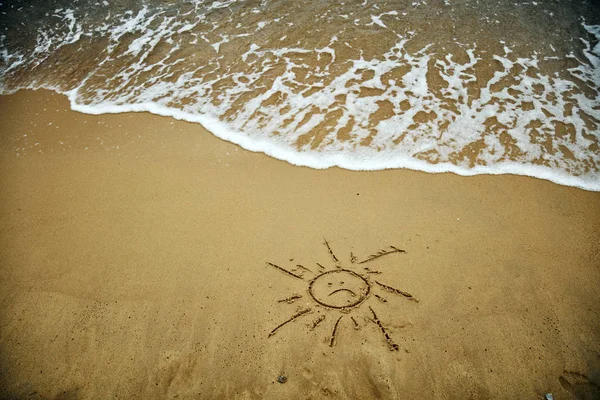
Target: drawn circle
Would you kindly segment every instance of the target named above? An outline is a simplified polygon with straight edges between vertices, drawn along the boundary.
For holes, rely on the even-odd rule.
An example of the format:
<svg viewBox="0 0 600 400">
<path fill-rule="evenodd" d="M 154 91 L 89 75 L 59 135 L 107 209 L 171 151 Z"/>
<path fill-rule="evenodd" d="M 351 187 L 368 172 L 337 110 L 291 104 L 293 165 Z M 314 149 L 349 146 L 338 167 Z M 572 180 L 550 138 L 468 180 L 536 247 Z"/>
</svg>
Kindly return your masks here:
<svg viewBox="0 0 600 400">
<path fill-rule="evenodd" d="M 352 271 L 345 269 L 335 269 L 320 274 L 310 281 L 309 286 L 309 294 L 317 303 L 325 307 L 337 309 L 351 308 L 359 305 L 369 296 L 371 288 L 369 282 L 362 276 Z"/>
</svg>

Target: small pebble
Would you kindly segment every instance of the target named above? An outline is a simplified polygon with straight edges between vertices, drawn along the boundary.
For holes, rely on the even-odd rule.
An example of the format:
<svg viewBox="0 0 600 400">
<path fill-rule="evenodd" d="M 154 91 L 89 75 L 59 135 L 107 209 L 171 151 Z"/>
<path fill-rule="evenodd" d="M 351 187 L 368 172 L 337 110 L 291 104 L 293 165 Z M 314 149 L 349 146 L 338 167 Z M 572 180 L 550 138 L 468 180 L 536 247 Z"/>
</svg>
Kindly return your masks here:
<svg viewBox="0 0 600 400">
<path fill-rule="evenodd" d="M 281 376 L 278 376 L 277 381 L 282 384 L 287 382 L 287 377 L 283 375 L 279 375 Z"/>
</svg>

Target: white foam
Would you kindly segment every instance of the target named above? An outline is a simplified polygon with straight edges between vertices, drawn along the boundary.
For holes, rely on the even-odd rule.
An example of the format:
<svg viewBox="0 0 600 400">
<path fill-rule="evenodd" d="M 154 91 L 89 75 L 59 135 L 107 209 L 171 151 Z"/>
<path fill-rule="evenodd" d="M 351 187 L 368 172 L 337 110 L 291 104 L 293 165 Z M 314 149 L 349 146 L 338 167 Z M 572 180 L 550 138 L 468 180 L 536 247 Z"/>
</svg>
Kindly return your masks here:
<svg viewBox="0 0 600 400">
<path fill-rule="evenodd" d="M 464 176 L 473 176 L 483 174 L 499 175 L 510 174 L 526 176 L 551 181 L 558 184 L 575 187 L 591 191 L 600 191 L 600 186 L 597 180 L 574 176 L 544 167 L 507 161 L 490 166 L 477 166 L 473 168 L 465 168 L 448 163 L 440 164 L 431 164 L 427 162 L 415 159 L 401 159 L 379 154 L 375 158 L 367 148 L 350 157 L 346 154 L 338 153 L 326 153 L 328 154 L 298 152 L 290 148 L 279 146 L 276 142 L 263 138 L 256 139 L 249 137 L 242 132 L 231 130 L 228 126 L 217 119 L 201 115 L 191 115 L 176 109 L 161 106 L 155 103 L 123 105 L 100 105 L 90 106 L 79 104 L 74 100 L 76 93 L 72 92 L 64 93 L 70 100 L 72 109 L 79 112 L 95 115 L 132 112 L 145 112 L 200 124 L 216 136 L 222 139 L 236 144 L 247 150 L 263 153 L 277 159 L 288 162 L 294 165 L 320 169 L 326 169 L 335 166 L 350 170 L 365 171 L 403 168 L 431 173 L 444 173 L 449 172 Z"/>
<path fill-rule="evenodd" d="M 395 10 L 370 15 L 370 21 L 353 20 L 355 24 L 383 28 L 395 35 L 396 40 L 387 51 L 370 58 L 344 59 L 337 52 L 340 47 L 352 48 L 342 32 L 331 37 L 326 45 L 307 47 L 300 43 L 290 47 L 274 47 L 263 42 L 247 43 L 235 61 L 244 67 L 236 71 L 234 63 L 222 65 L 221 47 L 225 42 L 240 47 L 235 41 L 269 29 L 278 30 L 295 24 L 282 17 L 256 22 L 247 27 L 227 21 L 236 31 L 220 31 L 217 22 L 208 20 L 205 11 L 229 7 L 230 1 L 214 1 L 200 13 L 174 17 L 145 7 L 116 17 L 117 23 L 97 27 L 96 31 L 109 37 L 106 55 L 90 73 L 69 90 L 58 89 L 45 82 L 30 82 L 19 87 L 50 88 L 67 94 L 74 110 L 92 114 L 127 112 L 149 112 L 201 124 L 217 136 L 253 151 L 258 151 L 296 165 L 318 168 L 340 167 L 355 170 L 405 168 L 435 173 L 452 172 L 460 175 L 497 174 L 527 175 L 589 190 L 600 191 L 600 159 L 591 147 L 600 136 L 597 128 L 590 130 L 582 113 L 592 120 L 600 121 L 600 46 L 586 42 L 585 57 L 568 73 L 587 84 L 586 91 L 595 91 L 597 97 L 590 97 L 576 82 L 565 77 L 543 75 L 539 61 L 552 62 L 548 57 L 516 57 L 508 43 L 503 43 L 504 53 L 492 55 L 497 64 L 491 79 L 481 83 L 476 71 L 484 55 L 476 46 L 461 45 L 467 60 L 459 63 L 453 54 L 435 54 L 426 46 L 415 52 L 406 51 L 414 33 L 397 34 L 389 21 L 400 16 Z M 39 65 L 59 48 L 75 43 L 88 34 L 77 21 L 72 10 L 56 10 L 55 14 L 63 18 L 66 28 L 62 32 L 40 31 L 37 44 L 30 54 L 11 53 L 6 50 L 5 39 L 0 36 L 0 54 L 4 63 L 3 76 L 11 76 L 18 71 Z M 198 45 L 198 37 L 217 53 L 206 65 L 188 65 L 178 52 L 191 44 Z M 438 88 L 429 88 L 428 73 L 437 73 L 445 84 Z M 475 161 L 460 154 L 480 143 Z M 116 53 L 124 37 L 135 35 L 124 52 Z M 600 39 L 600 26 L 586 26 L 587 31 Z M 349 124 L 353 124 L 346 139 L 341 140 L 338 135 Z M 568 126 L 569 134 L 554 134 L 560 124 Z M 373 119 L 385 104 L 391 114 Z M 5 93 L 19 89 L 2 85 L 0 89 Z M 480 85 L 480 91 L 474 94 L 469 88 L 473 84 Z M 513 80 L 509 79 L 516 69 L 524 71 Z M 288 35 L 277 35 L 276 43 L 283 42 Z M 112 73 L 104 80 L 98 79 L 106 70 Z M 181 42 L 183 36 L 194 38 L 188 43 Z M 335 113 L 335 120 L 320 128 Z M 252 94 L 241 103 L 237 99 Z M 274 70 L 280 71 L 269 79 Z"/>
</svg>

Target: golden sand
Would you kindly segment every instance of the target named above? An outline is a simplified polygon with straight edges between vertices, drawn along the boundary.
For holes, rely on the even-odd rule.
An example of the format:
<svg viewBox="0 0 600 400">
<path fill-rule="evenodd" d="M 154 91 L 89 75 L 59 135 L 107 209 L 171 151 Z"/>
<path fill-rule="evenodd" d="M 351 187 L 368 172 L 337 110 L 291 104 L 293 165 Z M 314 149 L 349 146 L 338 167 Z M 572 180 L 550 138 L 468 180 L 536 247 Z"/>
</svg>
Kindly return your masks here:
<svg viewBox="0 0 600 400">
<path fill-rule="evenodd" d="M 527 177 L 437 175 L 401 170 L 362 172 L 300 168 L 219 140 L 197 125 L 146 114 L 84 115 L 69 110 L 65 97 L 42 91 L 0 97 L 0 241 L 0 397 L 84 399 L 128 398 L 405 399 L 537 399 L 550 392 L 557 399 L 600 395 L 600 195 Z M 350 277 L 353 287 L 330 295 L 326 292 Z M 335 308 L 346 301 L 355 308 Z M 352 273 L 321 273 L 346 269 Z"/>
</svg>

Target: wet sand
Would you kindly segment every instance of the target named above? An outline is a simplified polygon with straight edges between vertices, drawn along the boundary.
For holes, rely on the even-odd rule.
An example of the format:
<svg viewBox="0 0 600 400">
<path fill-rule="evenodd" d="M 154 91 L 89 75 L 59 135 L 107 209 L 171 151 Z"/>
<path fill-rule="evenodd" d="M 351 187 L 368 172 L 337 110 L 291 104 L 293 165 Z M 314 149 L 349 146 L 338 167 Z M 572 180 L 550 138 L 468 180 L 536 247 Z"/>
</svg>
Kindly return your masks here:
<svg viewBox="0 0 600 400">
<path fill-rule="evenodd" d="M 600 195 L 527 177 L 435 175 L 403 170 L 368 172 L 299 168 L 216 139 L 197 125 L 147 114 L 83 115 L 69 110 L 66 98 L 41 90 L 0 97 L 0 303 L 0 397 L 5 398 L 231 398 L 536 399 L 551 391 L 555 399 L 594 398 L 600 395 Z M 369 296 L 346 312 L 321 306 L 309 293 L 310 281 L 327 270 L 347 269 L 365 278 Z M 306 310 L 311 310 L 274 331 L 280 324 Z M 401 249 L 370 260 L 368 256 L 394 249 Z M 326 238 L 337 263 L 324 243 Z"/>
</svg>

